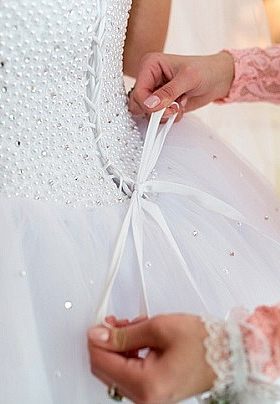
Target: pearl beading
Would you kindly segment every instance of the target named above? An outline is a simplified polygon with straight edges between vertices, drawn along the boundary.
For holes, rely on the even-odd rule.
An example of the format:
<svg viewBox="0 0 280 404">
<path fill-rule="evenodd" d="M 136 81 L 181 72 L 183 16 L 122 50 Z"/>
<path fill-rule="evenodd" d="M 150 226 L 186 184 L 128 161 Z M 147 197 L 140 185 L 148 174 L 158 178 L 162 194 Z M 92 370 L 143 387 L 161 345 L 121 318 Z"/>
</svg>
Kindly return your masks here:
<svg viewBox="0 0 280 404">
<path fill-rule="evenodd" d="M 0 194 L 10 197 L 20 197 L 52 201 L 69 205 L 88 207 L 122 202 L 126 197 L 116 186 L 115 182 L 122 188 L 123 179 L 137 172 L 142 143 L 138 131 L 128 113 L 122 75 L 122 54 L 130 0 L 105 1 L 76 1 L 56 0 L 50 1 L 10 0 L 3 5 L 0 14 L 1 25 L 0 75 L 1 84 L 0 121 Z"/>
</svg>

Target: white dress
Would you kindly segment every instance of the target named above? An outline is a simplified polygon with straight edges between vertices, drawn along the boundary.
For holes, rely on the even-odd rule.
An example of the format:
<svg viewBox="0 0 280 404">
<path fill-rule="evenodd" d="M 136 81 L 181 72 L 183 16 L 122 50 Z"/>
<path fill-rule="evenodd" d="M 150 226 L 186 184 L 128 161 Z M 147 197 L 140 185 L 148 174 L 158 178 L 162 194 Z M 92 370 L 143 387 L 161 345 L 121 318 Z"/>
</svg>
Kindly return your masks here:
<svg viewBox="0 0 280 404">
<path fill-rule="evenodd" d="M 279 202 L 265 184 L 218 139 L 197 120 L 189 115 L 170 130 L 170 121 L 156 137 L 159 115 L 153 117 L 143 150 L 145 121 L 135 124 L 127 110 L 122 73 L 122 51 L 131 0 L 5 0 L 0 9 L 0 94 L 0 129 L 0 404 L 101 404 L 107 402 L 106 389 L 91 376 L 87 351 L 86 330 L 107 312 L 129 319 L 144 311 L 152 315 L 161 312 L 184 311 L 224 316 L 229 309 L 240 304 L 250 309 L 261 303 L 269 304 L 279 300 L 280 286 Z"/>
</svg>

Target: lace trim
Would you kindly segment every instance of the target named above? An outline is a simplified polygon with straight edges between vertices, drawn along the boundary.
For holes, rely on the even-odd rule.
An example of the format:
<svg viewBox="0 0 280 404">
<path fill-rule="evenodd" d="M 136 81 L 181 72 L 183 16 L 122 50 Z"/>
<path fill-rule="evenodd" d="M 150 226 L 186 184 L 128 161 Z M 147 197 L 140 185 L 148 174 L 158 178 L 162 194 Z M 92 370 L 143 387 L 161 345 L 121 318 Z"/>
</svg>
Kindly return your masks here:
<svg viewBox="0 0 280 404">
<path fill-rule="evenodd" d="M 260 329 L 251 324 L 248 320 L 248 313 L 241 309 L 236 309 L 231 312 L 226 321 L 219 321 L 211 319 L 203 319 L 208 335 L 204 343 L 206 348 L 206 359 L 208 363 L 216 373 L 217 377 L 211 393 L 214 400 L 226 400 L 231 403 L 246 403 L 246 397 L 256 397 L 262 404 L 274 402 L 280 399 L 280 387 L 273 383 L 273 380 L 264 373 L 265 364 L 271 359 L 271 353 L 269 342 Z M 259 350 L 250 351 L 250 345 L 248 345 L 248 335 L 254 338 L 254 345 Z"/>
<path fill-rule="evenodd" d="M 234 367 L 231 354 L 229 336 L 226 330 L 224 322 L 211 319 L 203 319 L 208 335 L 204 342 L 206 350 L 206 362 L 210 365 L 217 376 L 212 391 L 212 397 L 218 400 L 222 397 L 226 395 L 232 399 L 234 396 L 233 392 L 234 378 Z"/>
<path fill-rule="evenodd" d="M 268 101 L 274 103 L 280 103 L 280 46 L 278 45 L 265 49 L 256 48 L 240 50 L 225 50 L 233 56 L 235 64 L 235 78 L 228 96 L 222 100 L 222 102 L 249 101 Z"/>
</svg>

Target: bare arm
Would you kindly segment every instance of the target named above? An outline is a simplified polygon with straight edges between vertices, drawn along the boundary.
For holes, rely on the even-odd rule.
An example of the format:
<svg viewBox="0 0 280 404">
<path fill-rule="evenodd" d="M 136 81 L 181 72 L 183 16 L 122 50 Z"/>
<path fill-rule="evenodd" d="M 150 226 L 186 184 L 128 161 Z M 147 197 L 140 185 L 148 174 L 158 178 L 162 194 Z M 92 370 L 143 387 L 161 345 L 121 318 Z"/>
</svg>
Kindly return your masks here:
<svg viewBox="0 0 280 404">
<path fill-rule="evenodd" d="M 147 52 L 161 52 L 163 49 L 166 37 L 168 26 L 170 12 L 171 0 L 133 0 L 132 8 L 129 21 L 127 37 L 125 46 L 124 59 L 124 70 L 125 74 L 136 77 L 140 60 Z"/>
</svg>

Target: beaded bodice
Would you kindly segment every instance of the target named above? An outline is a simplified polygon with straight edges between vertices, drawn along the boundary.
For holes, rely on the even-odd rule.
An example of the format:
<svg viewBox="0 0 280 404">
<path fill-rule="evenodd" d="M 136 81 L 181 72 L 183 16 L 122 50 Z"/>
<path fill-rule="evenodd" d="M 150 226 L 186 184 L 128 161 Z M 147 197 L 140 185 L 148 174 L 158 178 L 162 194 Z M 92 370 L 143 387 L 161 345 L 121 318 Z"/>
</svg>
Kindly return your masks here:
<svg viewBox="0 0 280 404">
<path fill-rule="evenodd" d="M 134 176 L 139 162 L 142 144 L 138 131 L 127 110 L 122 73 L 122 55 L 127 22 L 131 0 L 8 0 L 1 3 L 0 16 L 0 182 L 1 194 L 10 197 L 20 197 L 52 201 L 77 206 L 90 206 L 115 203 L 126 198 L 117 186 L 122 182 L 119 177 L 130 178 Z"/>
</svg>

